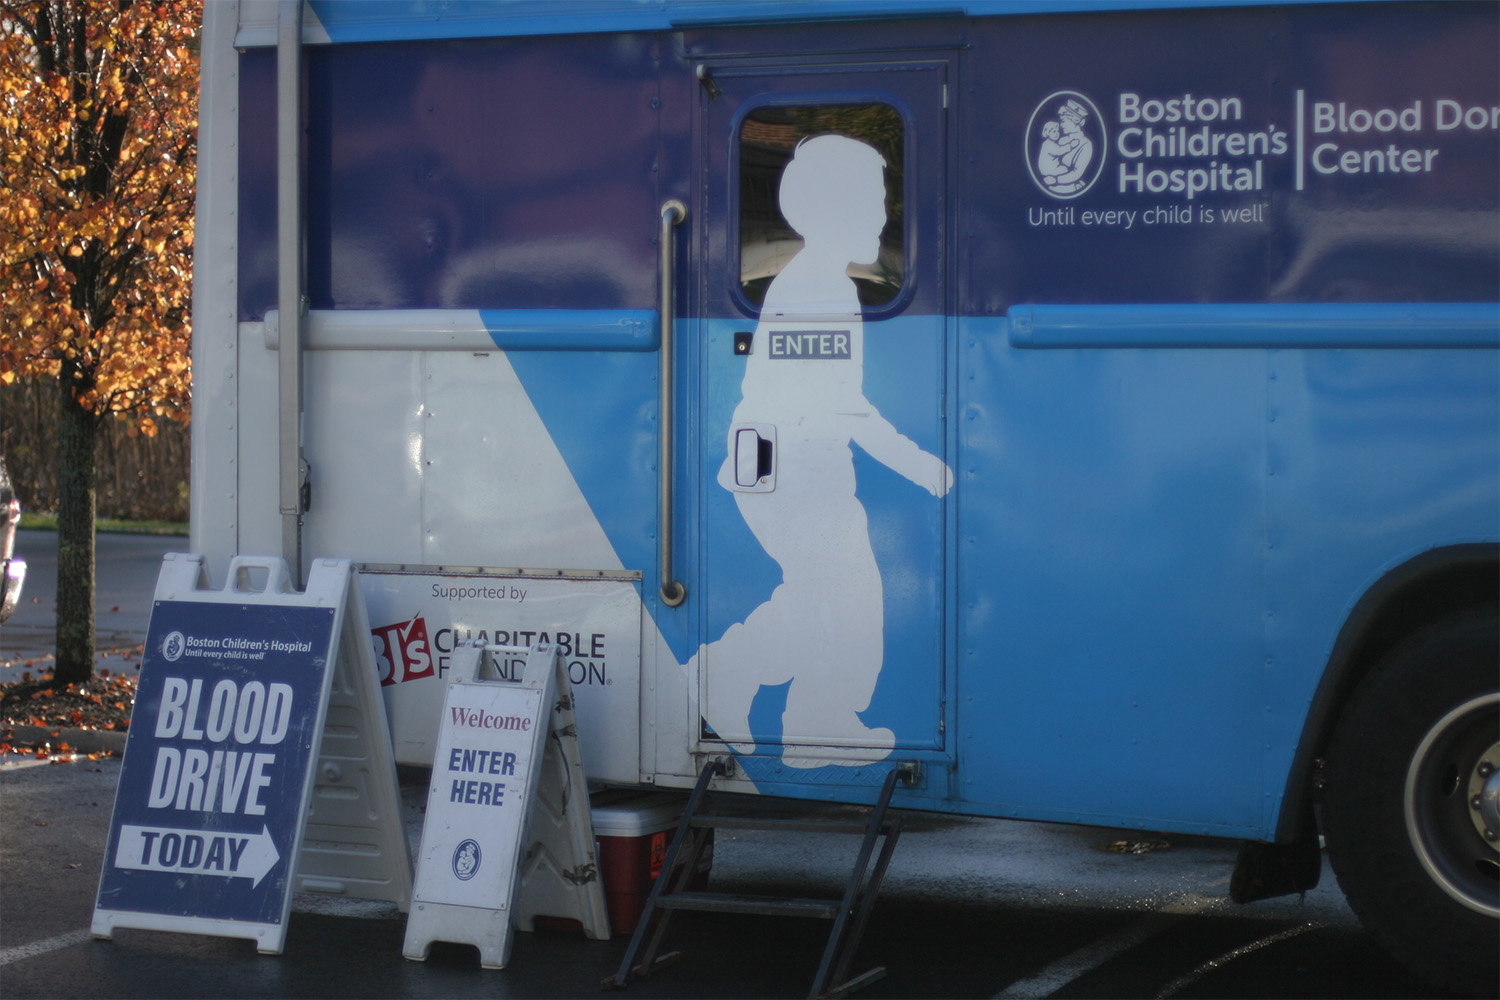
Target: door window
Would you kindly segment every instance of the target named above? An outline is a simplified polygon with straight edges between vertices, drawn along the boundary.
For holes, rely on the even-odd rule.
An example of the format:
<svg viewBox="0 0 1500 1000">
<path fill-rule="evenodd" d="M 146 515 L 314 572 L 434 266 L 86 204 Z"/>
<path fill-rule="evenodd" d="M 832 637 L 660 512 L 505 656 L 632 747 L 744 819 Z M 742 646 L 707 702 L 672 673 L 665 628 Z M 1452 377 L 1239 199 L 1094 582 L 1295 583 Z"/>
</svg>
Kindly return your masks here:
<svg viewBox="0 0 1500 1000">
<path fill-rule="evenodd" d="M 862 306 L 875 309 L 896 299 L 905 280 L 904 215 L 904 126 L 899 112 L 889 104 L 873 103 L 811 106 L 770 106 L 757 108 L 743 118 L 739 132 L 739 251 L 740 289 L 752 306 L 762 306 L 769 283 L 802 247 L 804 243 L 778 210 L 779 181 L 799 142 L 811 136 L 833 133 L 861 140 L 876 149 L 886 161 L 886 218 L 878 260 L 870 264 L 851 264 L 847 273 L 854 279 Z"/>
</svg>

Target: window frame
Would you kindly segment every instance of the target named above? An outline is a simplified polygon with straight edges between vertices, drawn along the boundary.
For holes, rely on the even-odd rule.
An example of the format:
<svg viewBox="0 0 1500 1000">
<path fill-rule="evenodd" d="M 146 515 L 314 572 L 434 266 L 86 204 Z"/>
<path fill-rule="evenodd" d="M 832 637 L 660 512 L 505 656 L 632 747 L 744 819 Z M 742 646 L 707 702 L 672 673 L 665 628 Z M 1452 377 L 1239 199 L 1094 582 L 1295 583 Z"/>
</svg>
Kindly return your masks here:
<svg viewBox="0 0 1500 1000">
<path fill-rule="evenodd" d="M 763 307 L 749 298 L 744 289 L 742 252 L 743 186 L 743 128 L 746 120 L 757 112 L 767 108 L 835 107 L 879 104 L 892 108 L 901 122 L 901 197 L 902 201 L 901 238 L 901 284 L 891 300 L 881 305 L 861 305 L 861 315 L 868 320 L 884 319 L 901 313 L 912 299 L 917 283 L 917 248 L 913 245 L 914 219 L 917 203 L 914 197 L 914 117 L 910 105 L 896 94 L 886 91 L 847 90 L 843 91 L 802 91 L 787 93 L 762 93 L 746 98 L 730 120 L 727 189 L 727 243 L 725 249 L 731 301 L 747 317 L 758 318 Z"/>
</svg>

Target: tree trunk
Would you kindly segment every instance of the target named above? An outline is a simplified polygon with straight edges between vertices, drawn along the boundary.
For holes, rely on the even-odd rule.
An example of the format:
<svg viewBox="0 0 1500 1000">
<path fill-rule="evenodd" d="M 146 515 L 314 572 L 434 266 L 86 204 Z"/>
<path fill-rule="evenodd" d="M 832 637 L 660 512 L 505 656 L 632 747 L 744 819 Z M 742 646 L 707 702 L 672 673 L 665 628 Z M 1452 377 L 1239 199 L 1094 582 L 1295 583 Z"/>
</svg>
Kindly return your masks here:
<svg viewBox="0 0 1500 1000">
<path fill-rule="evenodd" d="M 59 493 L 56 616 L 56 662 L 54 677 L 58 683 L 82 683 L 92 678 L 95 637 L 95 536 L 96 483 L 95 450 L 98 418 L 77 404 L 67 374 L 60 381 L 60 406 L 58 464 Z"/>
</svg>

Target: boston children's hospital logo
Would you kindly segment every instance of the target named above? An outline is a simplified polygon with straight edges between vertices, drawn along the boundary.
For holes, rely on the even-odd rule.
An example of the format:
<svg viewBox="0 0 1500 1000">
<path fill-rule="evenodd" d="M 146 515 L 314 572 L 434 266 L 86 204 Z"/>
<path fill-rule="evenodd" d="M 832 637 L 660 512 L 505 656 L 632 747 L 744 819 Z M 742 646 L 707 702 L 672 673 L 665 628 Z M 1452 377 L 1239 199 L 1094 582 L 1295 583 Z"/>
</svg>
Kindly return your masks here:
<svg viewBox="0 0 1500 1000">
<path fill-rule="evenodd" d="M 181 658 L 186 648 L 186 638 L 181 631 L 174 630 L 165 637 L 162 643 L 162 655 L 168 662 L 175 662 Z"/>
<path fill-rule="evenodd" d="M 1040 190 L 1059 200 L 1076 198 L 1091 188 L 1102 174 L 1107 143 L 1103 117 L 1090 99 L 1080 93 L 1069 91 L 1058 91 L 1043 99 L 1033 111 L 1026 133 L 1026 158 L 1031 177 Z"/>
<path fill-rule="evenodd" d="M 465 839 L 456 847 L 452 859 L 452 869 L 455 877 L 462 881 L 467 881 L 473 878 L 480 870 L 482 856 L 480 846 L 474 839 Z"/>
</svg>

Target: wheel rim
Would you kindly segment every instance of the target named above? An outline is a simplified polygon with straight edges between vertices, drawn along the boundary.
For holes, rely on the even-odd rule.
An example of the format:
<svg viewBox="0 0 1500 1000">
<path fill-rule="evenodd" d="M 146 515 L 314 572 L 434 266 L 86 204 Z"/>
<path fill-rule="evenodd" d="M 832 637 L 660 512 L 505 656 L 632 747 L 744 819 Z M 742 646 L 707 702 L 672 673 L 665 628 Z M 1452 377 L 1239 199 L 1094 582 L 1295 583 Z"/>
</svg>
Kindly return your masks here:
<svg viewBox="0 0 1500 1000">
<path fill-rule="evenodd" d="M 1490 805 L 1485 790 L 1493 783 L 1495 762 L 1500 756 L 1496 710 L 1500 705 L 1500 694 L 1491 693 L 1473 699 L 1449 712 L 1429 730 L 1413 754 L 1407 774 L 1403 804 L 1408 835 L 1419 860 L 1429 875 L 1449 896 L 1470 910 L 1492 917 L 1500 917 L 1500 850 L 1495 839 L 1485 835 L 1500 833 L 1485 824 Z"/>
</svg>

